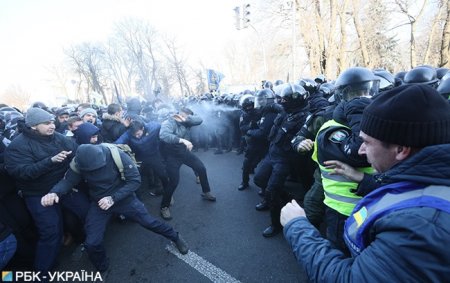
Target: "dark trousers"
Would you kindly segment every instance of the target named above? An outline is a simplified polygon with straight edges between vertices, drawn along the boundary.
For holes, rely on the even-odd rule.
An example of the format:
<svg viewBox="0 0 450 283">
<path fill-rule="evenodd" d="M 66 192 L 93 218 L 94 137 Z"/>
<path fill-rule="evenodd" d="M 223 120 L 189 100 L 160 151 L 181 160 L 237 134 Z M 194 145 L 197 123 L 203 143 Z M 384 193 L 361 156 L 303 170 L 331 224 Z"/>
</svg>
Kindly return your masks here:
<svg viewBox="0 0 450 283">
<path fill-rule="evenodd" d="M 290 173 L 290 167 L 288 162 L 277 162 L 271 161 L 269 154 L 267 154 L 261 163 L 254 177 L 254 183 L 263 190 L 266 189 L 265 196 L 265 200 L 269 203 L 271 218 L 272 225 L 281 228 L 280 219 L 280 214 L 283 204 L 286 200 L 286 194 L 283 190 L 284 184 L 287 178 Z"/>
<path fill-rule="evenodd" d="M 325 204 L 323 203 L 324 199 L 324 190 L 322 184 L 320 169 L 317 168 L 314 173 L 314 182 L 310 189 L 306 192 L 304 199 L 304 209 L 307 217 L 311 224 L 312 224 L 319 229 L 320 225 L 323 221 L 325 213 Z"/>
<path fill-rule="evenodd" d="M 344 228 L 345 222 L 348 217 L 344 215 L 333 209 L 326 207 L 326 226 L 327 224 L 326 233 L 327 239 L 331 242 L 334 247 L 340 250 L 348 257 L 350 257 L 350 253 L 345 243 L 344 236 Z"/>
<path fill-rule="evenodd" d="M 53 206 L 45 207 L 41 205 L 41 196 L 29 196 L 24 198 L 27 207 L 33 219 L 38 231 L 39 237 L 36 249 L 36 254 L 34 264 L 35 270 L 44 273 L 46 273 L 51 270 L 54 265 L 61 247 L 63 235 L 63 225 L 61 208 L 59 204 L 54 204 Z M 73 191 L 60 198 L 60 203 L 76 215 L 84 224 L 89 205 L 88 197 L 83 193 Z"/>
<path fill-rule="evenodd" d="M 145 168 L 151 169 L 154 175 L 156 175 L 160 180 L 163 187 L 163 190 L 166 190 L 169 183 L 169 177 L 164 163 L 162 158 L 159 156 L 155 156 L 150 159 L 143 162 L 142 166 Z M 144 172 L 147 170 L 143 170 Z"/>
<path fill-rule="evenodd" d="M 132 194 L 132 196 L 116 203 L 107 210 L 103 210 L 99 207 L 97 202 L 91 202 L 89 211 L 86 220 L 85 228 L 86 232 L 86 240 L 85 244 L 90 260 L 97 269 L 97 270 L 102 272 L 108 269 L 109 263 L 103 243 L 104 235 L 108 221 L 115 214 L 122 214 L 127 218 L 138 223 L 143 227 L 151 231 L 161 235 L 173 241 L 177 241 L 178 237 L 178 233 L 173 228 L 162 221 L 150 215 L 142 202 L 138 200 L 136 196 Z"/>
<path fill-rule="evenodd" d="M 242 183 L 244 184 L 248 184 L 249 182 L 249 177 L 251 172 L 255 169 L 259 162 L 263 159 L 266 152 L 266 150 L 262 149 L 257 149 L 248 147 L 245 152 L 242 170 Z"/>
<path fill-rule="evenodd" d="M 194 171 L 199 177 L 203 193 L 210 192 L 210 188 L 207 175 L 206 169 L 202 161 L 195 155 L 189 151 L 187 151 L 180 156 L 168 155 L 166 159 L 166 166 L 169 177 L 169 183 L 167 188 L 164 192 L 161 204 L 161 208 L 164 207 L 169 207 L 172 196 L 179 183 L 179 171 L 182 164 L 186 165 L 194 170 Z"/>
<path fill-rule="evenodd" d="M 0 242 L 0 269 L 2 270 L 13 256 L 16 250 L 17 246 L 17 241 L 14 235 L 11 232 L 11 234 L 1 241 Z"/>
</svg>

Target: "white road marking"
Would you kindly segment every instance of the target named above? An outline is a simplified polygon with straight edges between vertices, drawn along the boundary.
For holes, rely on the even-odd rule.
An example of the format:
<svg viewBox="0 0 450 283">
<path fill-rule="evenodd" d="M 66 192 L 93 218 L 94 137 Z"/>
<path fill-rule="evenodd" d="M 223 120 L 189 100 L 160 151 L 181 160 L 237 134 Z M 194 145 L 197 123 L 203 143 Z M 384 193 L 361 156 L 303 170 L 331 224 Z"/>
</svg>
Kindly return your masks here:
<svg viewBox="0 0 450 283">
<path fill-rule="evenodd" d="M 182 260 L 202 274 L 213 282 L 222 283 L 240 283 L 240 281 L 236 279 L 227 273 L 204 259 L 195 253 L 190 251 L 185 255 L 180 254 L 174 245 L 170 244 L 166 247 L 167 250 Z"/>
</svg>

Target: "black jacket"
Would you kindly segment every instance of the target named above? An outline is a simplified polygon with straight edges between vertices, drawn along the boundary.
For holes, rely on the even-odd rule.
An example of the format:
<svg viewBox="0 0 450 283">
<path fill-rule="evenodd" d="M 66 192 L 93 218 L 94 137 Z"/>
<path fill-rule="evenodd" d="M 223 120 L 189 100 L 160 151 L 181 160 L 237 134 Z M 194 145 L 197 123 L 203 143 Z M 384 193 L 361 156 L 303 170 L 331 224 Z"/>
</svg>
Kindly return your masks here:
<svg viewBox="0 0 450 283">
<path fill-rule="evenodd" d="M 100 133 L 105 143 L 112 143 L 116 141 L 121 135 L 127 131 L 127 128 L 123 125 L 118 117 L 105 113 L 103 116 L 103 122 L 101 128 Z"/>
<path fill-rule="evenodd" d="M 86 182 L 89 188 L 89 195 L 92 200 L 97 201 L 106 196 L 111 196 L 116 203 L 130 196 L 139 188 L 141 180 L 139 172 L 135 164 L 127 154 L 119 150 L 122 162 L 124 167 L 125 181 L 121 179 L 121 176 L 117 167 L 110 153 L 109 149 L 103 146 L 106 153 L 106 165 L 98 169 L 90 171 L 85 171 L 78 167 L 80 173 L 76 173 L 70 167 L 63 179 L 58 182 L 50 191 L 59 195 L 69 192 L 72 188 L 83 180 Z M 75 160 L 84 159 L 93 162 L 91 156 L 79 156 L 78 153 Z"/>
<path fill-rule="evenodd" d="M 51 188 L 63 177 L 69 166 L 70 161 L 74 155 L 78 145 L 72 140 L 59 133 L 55 132 L 52 136 L 40 136 L 30 129 L 26 128 L 23 133 L 13 140 L 7 148 L 5 152 L 5 167 L 8 173 L 15 179 L 17 189 L 22 191 L 23 196 L 42 196 L 48 193 Z M 73 151 L 63 163 L 52 163 L 51 158 L 64 150 L 64 151 Z"/>
</svg>

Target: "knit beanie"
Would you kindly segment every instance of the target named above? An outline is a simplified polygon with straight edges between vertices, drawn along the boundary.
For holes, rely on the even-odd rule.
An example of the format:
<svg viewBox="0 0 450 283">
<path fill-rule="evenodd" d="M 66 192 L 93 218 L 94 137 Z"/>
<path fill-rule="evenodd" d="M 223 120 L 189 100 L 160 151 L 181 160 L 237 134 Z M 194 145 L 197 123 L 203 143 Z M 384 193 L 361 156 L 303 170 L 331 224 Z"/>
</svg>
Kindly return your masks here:
<svg viewBox="0 0 450 283">
<path fill-rule="evenodd" d="M 450 143 L 450 104 L 432 87 L 425 85 L 404 85 L 385 92 L 381 94 L 368 106 L 364 110 L 361 122 L 361 131 L 370 136 L 381 141 L 393 144 L 420 148 L 432 145 Z"/>
<path fill-rule="evenodd" d="M 87 109 L 83 109 L 80 113 L 80 116 L 81 118 L 85 115 L 89 113 L 95 116 L 97 116 L 97 113 L 95 109 L 91 108 L 85 108 Z"/>
<path fill-rule="evenodd" d="M 28 109 L 26 113 L 25 122 L 26 126 L 31 127 L 45 122 L 54 121 L 54 115 L 53 115 L 46 111 L 40 108 L 33 108 L 35 107 Z"/>
</svg>

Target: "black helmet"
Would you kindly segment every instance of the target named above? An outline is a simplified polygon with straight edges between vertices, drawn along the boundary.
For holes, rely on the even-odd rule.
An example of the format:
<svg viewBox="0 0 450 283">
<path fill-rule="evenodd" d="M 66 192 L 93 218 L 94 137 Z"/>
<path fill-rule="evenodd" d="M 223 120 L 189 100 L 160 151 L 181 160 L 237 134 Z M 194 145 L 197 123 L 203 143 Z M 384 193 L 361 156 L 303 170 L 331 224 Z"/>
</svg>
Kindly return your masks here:
<svg viewBox="0 0 450 283">
<path fill-rule="evenodd" d="M 274 84 L 274 86 L 276 86 L 280 85 L 284 83 L 282 80 L 276 80 Z"/>
<path fill-rule="evenodd" d="M 319 88 L 319 92 L 324 96 L 322 97 L 328 98 L 332 96 L 334 94 L 335 88 L 334 84 L 330 83 L 326 82 L 328 83 L 325 83 L 321 84 Z"/>
<path fill-rule="evenodd" d="M 438 68 L 436 69 L 437 77 L 440 80 L 448 73 L 450 69 L 449 68 L 441 67 L 442 68 Z"/>
<path fill-rule="evenodd" d="M 307 78 L 303 78 L 305 79 L 300 79 L 298 83 L 301 86 L 307 91 L 311 94 L 313 94 L 318 91 L 319 85 L 316 81 L 315 81 L 311 79 Z"/>
<path fill-rule="evenodd" d="M 263 88 L 266 89 L 273 89 L 273 85 L 272 82 L 268 81 L 265 81 L 263 85 Z"/>
<path fill-rule="evenodd" d="M 378 77 L 379 81 L 379 90 L 382 91 L 388 90 L 394 87 L 395 85 L 395 79 L 393 75 L 389 72 L 383 69 L 377 69 L 373 71 L 375 76 Z"/>
<path fill-rule="evenodd" d="M 450 71 L 448 71 L 441 79 L 441 81 L 445 80 L 450 79 Z"/>
<path fill-rule="evenodd" d="M 254 107 L 257 108 L 262 108 L 266 106 L 267 105 L 273 104 L 275 99 L 275 96 L 272 90 L 268 88 L 260 90 L 259 90 L 255 96 L 255 100 Z"/>
<path fill-rule="evenodd" d="M 379 79 L 374 75 L 372 71 L 366 68 L 360 67 L 353 67 L 349 68 L 340 74 L 336 81 L 335 86 L 335 98 L 339 100 L 343 99 L 347 101 L 355 97 L 366 95 L 373 96 L 378 92 L 378 83 Z"/>
<path fill-rule="evenodd" d="M 322 84 L 327 82 L 327 80 L 325 76 L 326 75 L 320 74 L 313 80 L 318 84 Z"/>
<path fill-rule="evenodd" d="M 239 100 L 239 105 L 243 110 L 248 111 L 254 109 L 254 106 L 255 98 L 253 95 L 249 94 L 244 94 L 246 95 L 241 96 Z"/>
<path fill-rule="evenodd" d="M 31 106 L 33 108 L 40 108 L 48 112 L 50 112 L 48 108 L 43 102 L 37 101 L 38 102 L 34 102 Z"/>
<path fill-rule="evenodd" d="M 445 99 L 449 100 L 450 98 L 450 78 L 449 78 L 445 80 L 442 80 L 437 89 L 437 90 Z"/>
<path fill-rule="evenodd" d="M 438 81 L 437 76 L 436 70 L 434 68 L 430 68 L 425 66 L 420 66 L 422 67 L 417 67 L 409 71 L 405 74 L 404 80 L 403 80 L 405 84 L 425 84 L 434 87 L 436 86 Z"/>
<path fill-rule="evenodd" d="M 296 107 L 305 106 L 307 103 L 307 99 L 309 96 L 309 92 L 308 92 L 301 86 L 297 84 L 289 83 L 284 85 L 285 86 L 281 92 L 278 99 L 285 110 L 291 109 Z"/>
</svg>

